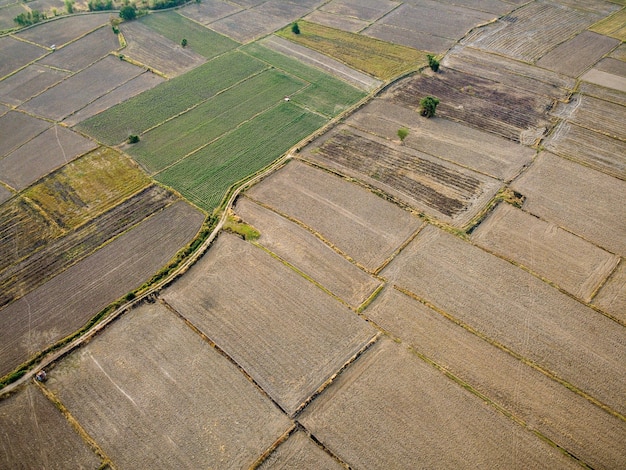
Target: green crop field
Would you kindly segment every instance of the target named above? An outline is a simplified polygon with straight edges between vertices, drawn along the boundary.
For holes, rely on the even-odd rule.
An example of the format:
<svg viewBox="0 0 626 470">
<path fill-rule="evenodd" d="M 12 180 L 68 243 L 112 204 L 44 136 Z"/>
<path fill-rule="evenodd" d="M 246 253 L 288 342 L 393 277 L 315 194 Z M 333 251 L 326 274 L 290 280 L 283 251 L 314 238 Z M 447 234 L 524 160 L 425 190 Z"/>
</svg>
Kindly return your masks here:
<svg viewBox="0 0 626 470">
<path fill-rule="evenodd" d="M 123 141 L 131 134 L 139 134 L 196 105 L 243 80 L 261 71 L 268 66 L 253 57 L 234 51 L 223 55 L 187 73 L 162 84 L 80 123 L 76 128 L 109 145 L 116 145 Z"/>
<path fill-rule="evenodd" d="M 282 103 L 240 126 L 237 130 L 223 137 L 157 175 L 156 179 L 173 188 L 202 208 L 210 211 L 217 207 L 230 185 L 256 172 L 271 163 L 299 141 L 319 128 L 326 122 L 325 118 L 309 112 L 290 102 Z"/>
<path fill-rule="evenodd" d="M 159 171 L 237 127 L 244 122 L 280 102 L 283 98 L 307 86 L 305 82 L 275 69 L 262 72 L 211 98 L 195 108 L 146 133 L 138 144 L 129 147 L 127 151 L 151 173 Z"/>
<path fill-rule="evenodd" d="M 187 40 L 187 47 L 199 54 L 210 59 L 235 48 L 240 44 L 232 40 L 180 15 L 174 11 L 163 12 L 152 13 L 143 17 L 140 21 L 158 33 L 179 44 L 185 39 Z"/>
<path fill-rule="evenodd" d="M 393 78 L 404 72 L 426 65 L 426 53 L 410 47 L 398 45 L 361 35 L 347 32 L 305 21 L 298 21 L 301 33 L 297 35 L 293 34 L 289 26 L 275 33 L 284 38 L 298 43 L 334 58 L 354 68 L 381 79 L 386 80 Z"/>
<path fill-rule="evenodd" d="M 271 50 L 256 43 L 252 43 L 241 49 L 251 55 L 310 83 L 312 85 L 290 97 L 296 102 L 315 111 L 330 117 L 335 116 L 364 97 L 366 93 L 352 86 L 347 83 L 285 55 Z"/>
</svg>

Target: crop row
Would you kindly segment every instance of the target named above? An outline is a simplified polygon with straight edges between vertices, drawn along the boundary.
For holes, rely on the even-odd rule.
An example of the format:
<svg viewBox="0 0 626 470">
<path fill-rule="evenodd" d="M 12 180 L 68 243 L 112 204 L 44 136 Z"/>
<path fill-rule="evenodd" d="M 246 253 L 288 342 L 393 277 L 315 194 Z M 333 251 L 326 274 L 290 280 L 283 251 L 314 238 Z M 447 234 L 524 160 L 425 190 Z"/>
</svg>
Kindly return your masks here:
<svg viewBox="0 0 626 470">
<path fill-rule="evenodd" d="M 281 103 L 280 105 L 267 111 L 230 133 L 156 176 L 158 180 L 172 187 L 201 207 L 210 211 L 216 207 L 227 190 L 231 185 L 266 166 L 279 157 L 292 146 L 324 124 L 325 119 L 317 115 L 308 112 L 290 103 Z"/>
<path fill-rule="evenodd" d="M 254 58 L 238 52 L 231 52 L 217 58 L 199 67 L 143 93 L 79 124 L 78 128 L 104 142 L 111 145 L 118 144 L 128 137 L 129 133 L 139 134 L 194 106 L 242 80 L 264 69 L 265 65 Z"/>
</svg>

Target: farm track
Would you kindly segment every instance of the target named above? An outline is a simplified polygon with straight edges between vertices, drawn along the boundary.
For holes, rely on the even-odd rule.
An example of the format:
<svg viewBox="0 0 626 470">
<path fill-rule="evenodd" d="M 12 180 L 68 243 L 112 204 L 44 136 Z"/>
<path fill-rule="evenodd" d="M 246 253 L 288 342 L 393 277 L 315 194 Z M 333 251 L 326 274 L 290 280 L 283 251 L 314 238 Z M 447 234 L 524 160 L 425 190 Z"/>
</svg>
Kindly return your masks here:
<svg viewBox="0 0 626 470">
<path fill-rule="evenodd" d="M 156 185 L 152 185 L 98 217 L 63 237 L 53 242 L 14 265 L 0 272 L 0 308 L 26 294 L 44 283 L 52 277 L 87 256 L 104 243 L 109 241 L 121 233 L 131 228 L 145 218 L 158 211 L 175 200 L 175 196 L 170 192 Z"/>
</svg>

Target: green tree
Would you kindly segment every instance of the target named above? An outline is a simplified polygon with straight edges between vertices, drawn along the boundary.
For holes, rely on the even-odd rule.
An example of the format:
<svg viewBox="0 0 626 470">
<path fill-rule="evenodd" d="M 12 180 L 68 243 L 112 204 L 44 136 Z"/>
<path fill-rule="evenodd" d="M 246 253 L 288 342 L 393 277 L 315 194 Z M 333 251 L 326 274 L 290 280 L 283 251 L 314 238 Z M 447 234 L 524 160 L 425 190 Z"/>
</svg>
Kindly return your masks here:
<svg viewBox="0 0 626 470">
<path fill-rule="evenodd" d="M 74 13 L 74 0 L 65 0 L 64 2 L 67 13 L 70 14 Z"/>
<path fill-rule="evenodd" d="M 129 135 L 127 142 L 130 144 L 134 144 L 139 142 L 140 140 L 139 136 L 137 135 Z"/>
<path fill-rule="evenodd" d="M 440 63 L 433 55 L 429 54 L 427 56 L 429 67 L 436 73 L 439 69 Z"/>
<path fill-rule="evenodd" d="M 294 34 L 299 35 L 300 33 L 300 31 L 299 26 L 297 22 L 294 22 L 291 27 L 291 30 Z"/>
<path fill-rule="evenodd" d="M 119 16 L 124 20 L 128 21 L 136 19 L 137 15 L 136 11 L 134 6 L 130 5 L 125 5 L 127 6 L 122 7 L 120 11 Z"/>
<path fill-rule="evenodd" d="M 436 112 L 436 108 L 440 101 L 436 98 L 431 96 L 424 97 L 420 101 L 421 110 L 420 114 L 425 117 L 429 118 L 434 116 Z"/>
<path fill-rule="evenodd" d="M 408 135 L 409 134 L 409 130 L 405 127 L 401 127 L 403 128 L 398 129 L 397 134 L 400 139 L 401 142 L 403 142 Z"/>
<path fill-rule="evenodd" d="M 183 38 L 181 42 L 181 46 L 184 48 L 186 47 L 188 43 L 187 39 Z"/>
</svg>

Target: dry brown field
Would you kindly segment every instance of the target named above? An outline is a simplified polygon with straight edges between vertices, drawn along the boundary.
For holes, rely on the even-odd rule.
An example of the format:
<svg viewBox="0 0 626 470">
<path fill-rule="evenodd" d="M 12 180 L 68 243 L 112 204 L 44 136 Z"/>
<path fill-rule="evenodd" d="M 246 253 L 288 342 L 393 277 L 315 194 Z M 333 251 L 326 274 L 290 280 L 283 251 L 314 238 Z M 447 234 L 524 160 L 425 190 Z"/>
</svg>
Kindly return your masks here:
<svg viewBox="0 0 626 470">
<path fill-rule="evenodd" d="M 282 18 L 266 14 L 261 11 L 251 10 L 244 10 L 224 18 L 218 20 L 210 24 L 210 28 L 240 43 L 247 43 L 253 40 L 266 35 L 280 28 L 290 22 Z"/>
<path fill-rule="evenodd" d="M 188 18 L 205 25 L 208 25 L 214 21 L 230 15 L 242 9 L 234 4 L 226 3 L 220 0 L 203 0 L 205 1 L 189 3 L 177 11 L 181 14 Z"/>
<path fill-rule="evenodd" d="M 131 79 L 114 90 L 98 98 L 78 111 L 65 118 L 63 122 L 69 126 L 73 126 L 113 106 L 131 98 L 162 83 L 165 79 L 156 74 L 147 71 Z"/>
<path fill-rule="evenodd" d="M 98 468 L 101 464 L 101 460 L 87 445 L 70 425 L 62 414 L 43 394 L 36 386 L 31 384 L 19 393 L 0 400 L 0 447 L 2 451 L 0 458 L 0 468 L 9 469 L 44 468 L 48 469 L 81 468 Z"/>
<path fill-rule="evenodd" d="M 621 91 L 621 80 L 617 83 L 614 82 L 615 77 L 611 74 L 609 77 L 606 73 L 596 71 L 592 69 L 588 73 L 598 73 L 602 74 L 598 82 L 600 83 L 593 83 L 593 79 L 588 82 L 581 81 L 578 88 L 579 92 L 584 94 L 589 95 L 624 106 L 626 106 L 626 91 Z M 607 83 L 607 78 L 609 78 L 613 83 Z M 587 73 L 581 79 L 586 80 Z M 611 89 L 606 87 L 611 84 Z"/>
<path fill-rule="evenodd" d="M 590 169 L 543 151 L 526 173 L 512 183 L 512 188 L 526 197 L 524 209 L 528 212 L 572 232 L 601 247 L 608 251 L 622 256 L 626 256 L 626 240 L 624 222 L 626 218 L 626 207 L 617 195 L 623 194 L 626 189 L 626 182 Z"/>
<path fill-rule="evenodd" d="M 622 258 L 622 261 L 609 279 L 602 287 L 593 300 L 594 304 L 619 319 L 626 324 L 626 264 Z"/>
<path fill-rule="evenodd" d="M 408 212 L 362 188 L 345 180 L 297 161 L 293 161 L 247 192 L 249 197 L 262 203 L 279 213 L 302 224 L 369 271 L 374 272 L 422 226 L 422 221 Z"/>
<path fill-rule="evenodd" d="M 624 180 L 626 179 L 626 141 L 619 140 L 567 122 L 561 122 L 544 142 L 545 149 L 553 153 L 583 164 L 595 169 Z"/>
<path fill-rule="evenodd" d="M 457 226 L 465 225 L 493 198 L 502 185 L 499 181 L 435 158 L 406 146 L 395 144 L 349 127 L 338 127 L 322 139 L 307 156 L 327 166 L 334 167 L 350 176 L 358 178 L 379 189 L 393 195 L 413 208 Z"/>
<path fill-rule="evenodd" d="M 273 469 L 283 469 L 316 470 L 322 469 L 329 470 L 340 470 L 345 468 L 335 459 L 311 439 L 302 431 L 296 431 L 269 456 L 258 468 L 262 470 Z"/>
<path fill-rule="evenodd" d="M 615 4 L 595 2 L 593 10 L 581 8 L 580 2 L 572 6 L 557 3 L 541 1 L 536 1 L 527 4 L 483 28 L 474 30 L 460 42 L 476 48 L 521 60 L 525 62 L 533 63 L 557 46 L 574 35 L 582 31 L 595 22 L 619 8 Z"/>
<path fill-rule="evenodd" d="M 626 9 L 623 8 L 612 15 L 593 25 L 590 29 L 599 33 L 616 38 L 623 41 L 626 41 Z"/>
<path fill-rule="evenodd" d="M 14 20 L 14 18 L 23 13 L 27 11 L 22 3 L 14 0 L 3 0 L 0 4 L 0 31 L 4 31 L 11 30 L 16 27 Z"/>
<path fill-rule="evenodd" d="M 575 94 L 568 103 L 560 105 L 553 110 L 552 114 L 582 127 L 626 141 L 626 126 L 624 126 L 624 115 L 626 108 L 622 105 L 602 100 L 587 95 Z"/>
<path fill-rule="evenodd" d="M 551 441 L 593 468 L 619 468 L 626 460 L 626 448 L 614 444 L 626 439 L 626 423 L 608 413 L 510 355 L 492 345 L 419 302 L 393 288 L 387 288 L 366 311 L 368 318 L 435 364 L 468 386 L 478 394 L 482 394 L 488 401 L 512 414 L 514 418 L 531 430 L 536 430 Z"/>
<path fill-rule="evenodd" d="M 312 434 L 343 461 L 350 462 L 351 468 L 422 468 L 437 469 L 490 467 L 495 468 L 526 469 L 579 468 L 576 462 L 539 439 L 533 434 L 449 379 L 439 371 L 407 350 L 405 346 L 382 338 L 338 377 L 328 389 L 307 407 L 299 419 Z"/>
<path fill-rule="evenodd" d="M 53 45 L 59 48 L 105 25 L 109 24 L 110 13 L 107 12 L 99 14 L 79 15 L 60 17 L 54 20 L 38 25 L 34 28 L 29 28 L 15 34 L 15 36 L 40 45 L 47 48 Z"/>
<path fill-rule="evenodd" d="M 471 239 L 474 243 L 504 258 L 526 267 L 536 274 L 586 302 L 590 301 L 593 295 L 613 271 L 619 262 L 619 258 L 572 234 L 552 224 L 541 220 L 508 204 L 501 204 L 472 233 Z"/>
<path fill-rule="evenodd" d="M 626 44 L 623 43 L 618 47 L 610 54 L 608 55 L 611 57 L 622 61 L 626 61 Z"/>
<path fill-rule="evenodd" d="M 131 22 L 120 25 L 120 29 L 127 42 L 127 48 L 120 50 L 120 53 L 148 67 L 156 70 L 171 78 L 178 76 L 206 62 L 205 58 L 199 54 L 187 49 L 156 32 L 140 22 Z"/>
<path fill-rule="evenodd" d="M 31 64 L 18 72 L 0 81 L 0 101 L 12 106 L 18 106 L 27 100 L 56 84 L 68 76 L 70 73 L 59 70 L 40 66 L 36 64 Z"/>
<path fill-rule="evenodd" d="M 440 2 L 460 6 L 480 11 L 500 15 L 504 15 L 514 9 L 516 5 L 520 5 L 527 2 L 524 0 L 450 0 L 443 0 Z M 424 0 L 407 0 L 407 3 L 420 3 Z"/>
<path fill-rule="evenodd" d="M 139 286 L 172 258 L 176 252 L 194 237 L 202 224 L 204 216 L 195 209 L 182 201 L 169 206 L 109 243 L 91 255 L 61 273 L 17 301 L 0 310 L 0 376 L 10 372 L 37 352 L 79 329 L 107 305 Z"/>
<path fill-rule="evenodd" d="M 355 309 L 364 302 L 381 285 L 380 281 L 367 274 L 342 257 L 310 232 L 285 218 L 245 198 L 241 198 L 237 203 L 235 211 L 246 223 L 250 224 L 261 233 L 258 243 L 311 278 L 332 294 L 345 302 Z"/>
<path fill-rule="evenodd" d="M 47 49 L 22 41 L 20 41 L 10 36 L 0 37 L 0 51 L 4 59 L 0 63 L 0 79 L 16 71 L 48 53 Z"/>
<path fill-rule="evenodd" d="M 626 93 L 626 77 L 603 71 L 597 68 L 593 68 L 584 74 L 581 78 L 582 80 L 608 88 L 617 90 L 623 94 Z"/>
<path fill-rule="evenodd" d="M 555 119 L 546 113 L 552 103 L 552 99 L 492 80 L 450 69 L 437 74 L 427 73 L 418 74 L 390 88 L 388 97 L 394 102 L 417 110 L 420 106 L 420 100 L 426 96 L 433 96 L 439 99 L 440 103 L 436 111 L 438 116 L 462 122 L 485 131 L 494 133 L 517 142 L 528 140 L 525 136 L 528 131 L 534 136 L 541 136 L 542 130 L 553 125 Z"/>
<path fill-rule="evenodd" d="M 145 71 L 141 68 L 111 56 L 108 56 L 68 78 L 23 104 L 20 108 L 28 112 L 48 118 L 60 121 L 69 115 L 81 109 L 99 97 L 108 93 Z M 77 90 L 82 90 L 78 94 Z"/>
<path fill-rule="evenodd" d="M 356 33 L 366 28 L 369 24 L 368 22 L 359 20 L 355 18 L 339 16 L 319 10 L 315 10 L 305 17 L 303 18 L 307 21 L 319 24 L 344 31 Z"/>
<path fill-rule="evenodd" d="M 609 57 L 605 57 L 598 62 L 594 67 L 597 70 L 612 74 L 617 75 L 623 78 L 626 77 L 626 62 L 618 59 Z"/>
<path fill-rule="evenodd" d="M 0 205 L 2 204 L 12 197 L 13 193 L 5 187 L 1 185 L 0 186 Z"/>
<path fill-rule="evenodd" d="M 23 189 L 55 169 L 98 147 L 96 143 L 60 125 L 54 125 L 52 127 L 32 139 L 11 153 L 0 161 L 0 177 L 2 181 L 17 190 Z"/>
<path fill-rule="evenodd" d="M 143 305 L 125 314 L 100 335 L 65 359 L 54 368 L 46 385 L 97 442 L 116 468 L 247 468 L 292 425 L 288 418 L 226 358 L 194 332 L 179 318 L 160 303 Z"/>
<path fill-rule="evenodd" d="M 614 321 L 582 304 L 521 269 L 447 233 L 429 225 L 382 272 L 383 276 L 444 312 L 457 322 L 463 324 L 528 361 L 551 376 L 558 378 L 587 394 L 623 416 L 626 410 L 626 377 L 623 373 L 623 358 L 626 354 L 626 330 Z"/>
<path fill-rule="evenodd" d="M 53 241 L 19 262 L 0 272 L 0 308 L 38 287 L 57 274 L 90 254 L 102 245 L 140 222 L 145 218 L 161 210 L 176 199 L 171 193 L 158 186 L 152 185 L 108 211 L 78 228 Z"/>
<path fill-rule="evenodd" d="M 400 5 L 400 2 L 391 0 L 334 0 L 323 5 L 319 10 L 330 13 L 335 15 L 358 19 L 369 23 L 375 21 Z"/>
<path fill-rule="evenodd" d="M 610 52 L 621 43 L 619 40 L 612 38 L 590 31 L 583 31 L 583 32 L 568 40 L 562 43 L 543 56 L 537 61 L 537 65 L 571 77 L 578 77 L 602 58 L 606 54 Z"/>
<path fill-rule="evenodd" d="M 404 127 L 410 130 L 402 145 L 476 171 L 502 181 L 509 181 L 531 162 L 536 152 L 532 149 L 520 145 L 498 136 L 447 119 L 424 119 L 412 109 L 400 106 L 385 99 L 376 99 L 351 116 L 346 123 L 361 130 L 398 143 L 397 130 Z"/>
<path fill-rule="evenodd" d="M 38 64 L 47 65 L 58 68 L 75 72 L 79 71 L 94 63 L 108 54 L 120 48 L 120 46 L 117 36 L 113 32 L 109 24 L 102 27 L 74 42 L 54 52 L 38 62 Z"/>
<path fill-rule="evenodd" d="M 311 3 L 318 4 L 321 2 L 316 0 L 306 5 L 305 2 L 292 2 L 280 0 L 270 0 L 265 2 L 254 10 L 261 12 L 265 15 L 269 15 L 283 20 L 285 24 L 287 24 L 300 18 L 308 13 L 311 9 Z"/>
<path fill-rule="evenodd" d="M 35 118 L 27 114 L 13 111 L 9 111 L 8 113 L 0 117 L 0 134 L 3 137 L 0 141 L 0 160 L 18 147 L 23 145 L 27 142 L 43 132 L 51 126 L 50 122 Z"/>
<path fill-rule="evenodd" d="M 171 287 L 160 294 L 163 299 L 235 361 L 290 416 L 337 371 L 366 345 L 377 332 L 349 309 L 263 250 L 228 233 L 223 233 L 208 253 Z"/>
</svg>

